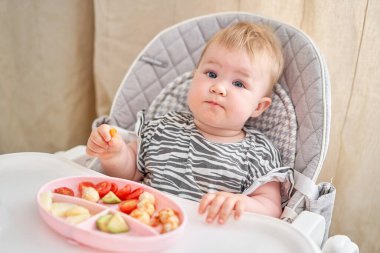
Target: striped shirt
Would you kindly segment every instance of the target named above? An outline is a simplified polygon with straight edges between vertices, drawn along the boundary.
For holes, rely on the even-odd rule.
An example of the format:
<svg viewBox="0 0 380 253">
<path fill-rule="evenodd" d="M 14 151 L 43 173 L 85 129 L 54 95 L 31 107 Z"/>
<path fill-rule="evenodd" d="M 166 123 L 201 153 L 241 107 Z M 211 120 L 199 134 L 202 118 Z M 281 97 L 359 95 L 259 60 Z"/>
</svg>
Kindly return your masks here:
<svg viewBox="0 0 380 253">
<path fill-rule="evenodd" d="M 137 167 L 144 176 L 143 183 L 163 191 L 188 199 L 198 201 L 205 193 L 219 191 L 249 194 L 265 183 L 272 181 L 287 182 L 292 174 L 289 168 L 280 167 L 280 154 L 276 147 L 261 133 L 250 128 L 244 128 L 246 136 L 242 141 L 234 143 L 214 143 L 205 139 L 195 126 L 192 114 L 185 112 L 173 112 L 146 122 L 142 111 L 136 127 L 139 138 L 139 146 Z"/>
</svg>

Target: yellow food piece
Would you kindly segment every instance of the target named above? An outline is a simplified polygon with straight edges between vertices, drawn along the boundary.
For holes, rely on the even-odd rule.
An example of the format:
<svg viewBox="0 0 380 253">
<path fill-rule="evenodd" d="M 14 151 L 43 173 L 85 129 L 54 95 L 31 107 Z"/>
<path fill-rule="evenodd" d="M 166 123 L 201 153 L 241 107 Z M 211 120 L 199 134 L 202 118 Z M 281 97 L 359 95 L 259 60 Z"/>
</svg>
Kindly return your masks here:
<svg viewBox="0 0 380 253">
<path fill-rule="evenodd" d="M 110 133 L 111 137 L 115 137 L 117 133 L 117 130 L 115 128 L 111 128 L 113 129 L 110 129 Z"/>
</svg>

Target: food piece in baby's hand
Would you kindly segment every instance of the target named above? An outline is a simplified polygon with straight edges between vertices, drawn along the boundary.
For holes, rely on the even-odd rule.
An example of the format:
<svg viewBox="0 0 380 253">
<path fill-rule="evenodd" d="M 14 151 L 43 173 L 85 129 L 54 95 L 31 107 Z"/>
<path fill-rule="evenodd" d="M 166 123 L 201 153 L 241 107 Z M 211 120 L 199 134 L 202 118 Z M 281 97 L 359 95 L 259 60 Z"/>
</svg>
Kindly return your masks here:
<svg viewBox="0 0 380 253">
<path fill-rule="evenodd" d="M 115 128 L 111 128 L 110 131 L 110 133 L 111 137 L 115 137 L 117 133 L 117 130 Z"/>
<path fill-rule="evenodd" d="M 94 202 L 95 202 L 99 201 L 100 197 L 98 192 L 95 188 L 91 187 L 83 187 L 82 189 L 82 193 L 81 198 L 82 198 L 89 201 Z"/>
</svg>

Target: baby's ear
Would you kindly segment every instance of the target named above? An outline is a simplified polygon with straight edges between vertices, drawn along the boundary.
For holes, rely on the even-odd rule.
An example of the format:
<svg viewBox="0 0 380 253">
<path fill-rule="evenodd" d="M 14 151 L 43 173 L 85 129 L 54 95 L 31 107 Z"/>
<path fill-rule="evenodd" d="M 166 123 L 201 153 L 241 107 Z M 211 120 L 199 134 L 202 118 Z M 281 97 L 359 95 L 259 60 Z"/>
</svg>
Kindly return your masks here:
<svg viewBox="0 0 380 253">
<path fill-rule="evenodd" d="M 259 116 L 267 109 L 268 109 L 271 104 L 271 100 L 272 101 L 270 97 L 265 97 L 261 98 L 259 103 L 258 103 L 257 107 L 253 112 L 251 116 L 252 117 L 254 118 Z"/>
</svg>

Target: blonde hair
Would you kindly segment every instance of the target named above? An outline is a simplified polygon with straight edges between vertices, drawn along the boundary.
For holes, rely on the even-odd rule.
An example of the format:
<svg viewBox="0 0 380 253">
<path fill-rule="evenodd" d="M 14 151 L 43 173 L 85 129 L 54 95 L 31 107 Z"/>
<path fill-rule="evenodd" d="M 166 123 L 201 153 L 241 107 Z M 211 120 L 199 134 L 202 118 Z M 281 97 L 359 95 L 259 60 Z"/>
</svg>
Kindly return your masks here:
<svg viewBox="0 0 380 253">
<path fill-rule="evenodd" d="M 256 62 L 260 59 L 268 60 L 270 73 L 270 93 L 272 90 L 273 86 L 278 80 L 282 74 L 284 62 L 281 44 L 271 28 L 269 27 L 252 23 L 240 22 L 223 29 L 216 33 L 207 43 L 201 55 L 199 62 L 201 61 L 206 50 L 213 43 L 217 43 L 231 49 L 241 49 L 245 50 L 252 60 L 252 62 Z"/>
</svg>

